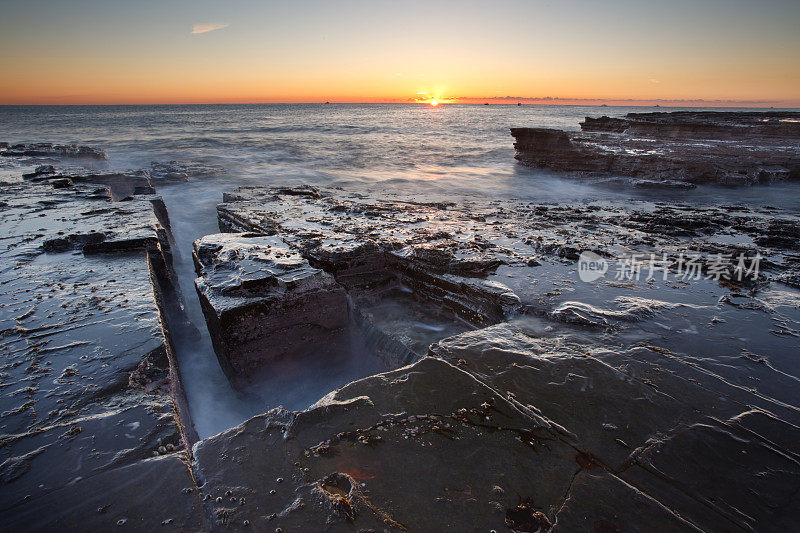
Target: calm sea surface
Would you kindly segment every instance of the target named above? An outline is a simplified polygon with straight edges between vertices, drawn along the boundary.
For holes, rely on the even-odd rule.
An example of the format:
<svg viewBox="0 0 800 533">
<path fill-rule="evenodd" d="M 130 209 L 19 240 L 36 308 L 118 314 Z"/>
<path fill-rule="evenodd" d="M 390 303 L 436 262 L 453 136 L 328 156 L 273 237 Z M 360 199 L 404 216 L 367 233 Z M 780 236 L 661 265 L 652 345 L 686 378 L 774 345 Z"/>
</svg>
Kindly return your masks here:
<svg viewBox="0 0 800 533">
<path fill-rule="evenodd" d="M 442 105 L 436 108 L 415 104 L 256 104 L 246 105 L 109 106 L 0 106 L 0 140 L 15 142 L 53 141 L 86 144 L 107 149 L 110 169 L 146 168 L 154 161 L 182 160 L 222 165 L 227 173 L 204 183 L 210 202 L 218 201 L 217 192 L 238 183 L 257 184 L 301 182 L 349 187 L 374 186 L 416 194 L 453 194 L 466 193 L 559 202 L 647 194 L 633 191 L 615 191 L 574 180 L 561 180 L 547 173 L 519 167 L 513 158 L 513 141 L 508 128 L 519 126 L 535 126 L 577 130 L 584 116 L 620 116 L 630 112 L 655 110 L 639 107 L 472 105 Z M 786 195 L 783 187 L 761 188 L 732 191 L 711 189 L 677 194 L 684 201 L 714 201 L 717 197 L 800 206 L 796 194 Z"/>
</svg>

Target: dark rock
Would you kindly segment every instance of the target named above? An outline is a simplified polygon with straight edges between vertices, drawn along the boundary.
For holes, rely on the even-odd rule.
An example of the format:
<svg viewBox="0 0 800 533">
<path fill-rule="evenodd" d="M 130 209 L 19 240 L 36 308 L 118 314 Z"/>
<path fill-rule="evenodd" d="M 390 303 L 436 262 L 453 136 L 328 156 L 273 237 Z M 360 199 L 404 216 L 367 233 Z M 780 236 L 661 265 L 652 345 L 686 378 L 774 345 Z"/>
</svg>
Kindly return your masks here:
<svg viewBox="0 0 800 533">
<path fill-rule="evenodd" d="M 321 198 L 320 193 L 318 188 L 308 185 L 299 185 L 301 186 L 289 187 L 278 187 L 274 189 L 274 192 L 279 195 L 302 196 L 312 198 Z"/>
<path fill-rule="evenodd" d="M 183 449 L 193 442 L 172 412 L 186 410 L 175 394 L 176 371 L 170 356 L 170 308 L 180 308 L 171 281 L 168 213 L 159 199 L 120 191 L 122 178 L 110 178 L 95 199 L 93 181 L 76 181 L 71 189 L 52 189 L 44 178 L 2 187 L 4 243 L 0 285 L 6 293 L 0 317 L 0 345 L 8 357 L 0 367 L 0 454 L 0 515 L 10 527 L 61 528 L 168 525 L 183 530 L 245 528 L 288 531 L 450 530 L 575 531 L 791 529 L 797 521 L 799 399 L 794 359 L 798 319 L 796 293 L 769 282 L 796 280 L 799 225 L 796 213 L 731 205 L 696 207 L 632 201 L 617 204 L 555 205 L 485 200 L 411 202 L 404 198 L 308 188 L 243 188 L 226 195 L 218 210 L 221 228 L 248 232 L 210 235 L 194 243 L 198 290 L 220 360 L 236 374 L 332 341 L 346 325 L 368 338 L 378 357 L 400 368 L 349 383 L 303 411 L 272 410 L 195 444 L 190 474 Z M 751 283 L 602 280 L 577 282 L 576 262 L 587 250 L 610 262 L 621 252 L 726 254 L 760 251 L 767 271 Z M 43 255 L 104 245 L 119 242 L 104 255 Z M 563 147 L 570 135 L 543 133 L 543 142 Z M 741 324 L 753 323 L 751 338 L 742 339 Z"/>
<path fill-rule="evenodd" d="M 101 243 L 106 239 L 106 234 L 99 232 L 79 234 L 78 233 L 56 238 L 48 239 L 43 242 L 42 247 L 46 252 L 61 252 L 78 249 L 82 249 L 87 245 L 95 245 Z"/>
<path fill-rule="evenodd" d="M 217 353 L 225 367 L 237 374 L 258 367 L 271 360 L 287 357 L 324 342 L 331 333 L 347 324 L 348 312 L 344 289 L 336 283 L 331 275 L 310 266 L 307 261 L 278 238 L 259 235 L 216 234 L 204 237 L 195 243 L 194 256 L 199 276 L 196 286 Z"/>
<path fill-rule="evenodd" d="M 640 179 L 632 182 L 633 187 L 645 189 L 670 189 L 687 190 L 695 188 L 695 184 L 682 181 L 664 179 L 666 180 L 652 180 Z M 758 181 L 761 181 L 760 176 Z"/>
<path fill-rule="evenodd" d="M 61 157 L 82 159 L 107 160 L 107 155 L 105 151 L 101 149 L 86 146 L 53 144 L 54 143 L 43 143 L 17 144 L 9 146 L 9 143 L 2 143 L 6 146 L 0 146 L 0 157 Z"/>
<path fill-rule="evenodd" d="M 135 196 L 155 194 L 155 190 L 152 186 L 149 178 L 149 174 L 145 171 L 133 171 L 135 172 L 97 174 L 75 175 L 65 176 L 75 183 L 85 183 L 105 185 L 108 189 L 112 200 L 116 202 L 121 201 L 127 201 L 133 199 Z"/>
<path fill-rule="evenodd" d="M 0 374 L 0 462 L 0 521 L 7 529 L 46 530 L 108 529 L 119 522 L 138 528 L 150 528 L 170 516 L 184 529 L 202 529 L 198 503 L 193 495 L 182 497 L 179 490 L 194 484 L 185 460 L 184 428 L 176 421 L 176 394 L 180 391 L 170 364 L 158 306 L 154 300 L 150 264 L 169 250 L 161 246 L 169 237 L 159 225 L 150 198 L 135 196 L 125 203 L 93 198 L 94 186 L 79 182 L 69 189 L 51 188 L 46 180 L 0 185 L 0 195 L 4 202 L 0 231 L 7 237 L 0 252 L 0 318 L 0 349 L 3 355 Z M 105 246 L 103 256 L 62 252 Z M 146 250 L 130 244 L 144 240 L 150 243 Z"/>
<path fill-rule="evenodd" d="M 30 181 L 36 183 L 44 182 L 53 184 L 54 188 L 65 188 L 77 184 L 86 184 L 103 185 L 105 190 L 101 189 L 95 190 L 95 196 L 105 195 L 115 202 L 132 200 L 136 196 L 155 194 L 155 190 L 152 186 L 147 171 L 132 171 L 121 173 L 93 173 L 69 175 L 37 172 L 23 176 Z"/>
<path fill-rule="evenodd" d="M 516 505 L 517 493 L 526 495 L 548 512 L 557 506 L 578 466 L 573 459 L 573 451 L 478 381 L 443 361 L 426 358 L 413 366 L 354 382 L 311 409 L 281 421 L 277 412 L 256 418 L 235 429 L 197 444 L 198 473 L 208 489 L 219 492 L 230 486 L 245 486 L 252 490 L 247 506 L 237 507 L 228 521 L 276 515 L 269 525 L 287 530 L 318 530 L 325 522 L 336 528 L 349 523 L 356 530 L 394 528 L 418 531 L 503 529 L 506 512 L 493 510 L 496 504 L 502 509 Z M 439 475 L 429 476 L 431 462 L 435 456 Z M 287 481 L 278 486 L 272 481 L 278 474 Z M 494 491 L 498 484 L 505 489 L 503 496 Z M 506 461 L 513 461 L 517 468 L 508 470 Z M 488 402 L 494 407 L 487 411 L 481 405 Z M 324 442 L 330 452 L 319 453 Z M 277 493 L 271 496 L 268 491 L 277 487 Z M 416 416 L 399 416 L 403 412 Z"/>
<path fill-rule="evenodd" d="M 621 480 L 616 476 L 600 469 L 590 471 L 584 470 L 577 475 L 572 484 L 569 496 L 555 517 L 553 530 L 558 532 L 587 531 L 598 533 L 616 533 L 622 531 L 646 531 L 659 528 L 665 531 L 698 531 L 695 525 L 674 513 L 667 507 L 656 499 Z M 633 515 L 637 520 L 630 520 Z"/>
<path fill-rule="evenodd" d="M 173 160 L 168 162 L 152 162 L 150 170 L 150 178 L 158 182 L 186 182 L 193 178 L 202 178 L 220 175 L 225 172 L 224 168 L 218 166 L 195 162 L 182 162 Z"/>
<path fill-rule="evenodd" d="M 630 114 L 624 119 L 604 117 L 593 119 L 588 117 L 581 125 L 584 133 L 573 133 L 543 128 L 512 128 L 511 133 L 515 140 L 516 157 L 523 165 L 585 175 L 611 176 L 616 175 L 641 178 L 633 183 L 640 187 L 678 187 L 677 182 L 741 185 L 800 179 L 800 125 L 798 113 L 676 112 L 672 113 Z"/>
<path fill-rule="evenodd" d="M 172 455 L 137 462 L 102 472 L 88 478 L 74 477 L 72 483 L 65 487 L 57 487 L 52 492 L 26 503 L 0 512 L 5 527 L 17 530 L 58 530 L 65 531 L 118 529 L 120 525 L 136 530 L 163 531 L 162 523 L 166 518 L 173 530 L 196 531 L 205 529 L 199 503 L 195 493 L 183 494 L 181 489 L 194 483 L 189 470 L 179 457 Z"/>
<path fill-rule="evenodd" d="M 55 173 L 55 168 L 51 165 L 41 165 L 36 167 L 33 173 L 23 174 L 23 178 L 30 179 L 42 175 L 51 174 Z"/>
<path fill-rule="evenodd" d="M 584 131 L 602 131 L 620 133 L 625 131 L 630 126 L 630 122 L 628 120 L 617 118 L 612 118 L 604 115 L 598 118 L 586 117 L 584 121 L 580 123 L 581 129 Z"/>
<path fill-rule="evenodd" d="M 546 515 L 540 511 L 534 510 L 528 502 L 510 508 L 506 510 L 506 516 L 505 523 L 512 531 L 522 533 L 534 533 L 551 529 L 552 525 Z"/>
<path fill-rule="evenodd" d="M 60 189 L 69 188 L 73 186 L 73 181 L 68 178 L 64 178 L 62 179 L 56 179 L 51 182 L 53 188 Z"/>
<path fill-rule="evenodd" d="M 308 262 L 328 272 L 351 297 L 355 321 L 379 352 L 398 355 L 391 363 L 410 366 L 353 382 L 300 412 L 273 411 L 197 444 L 197 473 L 215 495 L 247 486 L 247 505 L 222 508 L 207 502 L 206 515 L 224 524 L 250 523 L 289 530 L 404 527 L 410 530 L 587 530 L 604 531 L 649 530 L 656 524 L 670 530 L 755 528 L 769 519 L 783 528 L 798 518 L 794 506 L 797 449 L 791 428 L 799 424 L 794 376 L 769 365 L 791 366 L 794 297 L 777 291 L 770 300 L 793 318 L 769 311 L 763 285 L 709 285 L 709 299 L 678 283 L 671 297 L 690 290 L 691 299 L 670 301 L 659 288 L 609 279 L 600 285 L 573 283 L 563 274 L 586 249 L 610 261 L 617 246 L 658 252 L 697 251 L 705 256 L 754 249 L 723 244 L 726 236 L 769 239 L 770 269 L 780 273 L 795 263 L 785 244 L 797 234 L 796 215 L 727 205 L 698 208 L 642 202 L 622 205 L 550 206 L 509 202 L 419 203 L 321 189 L 314 195 L 282 194 L 278 188 L 249 188 L 227 194 L 219 210 L 221 226 L 271 234 Z M 675 326 L 677 316 L 719 329 L 724 314 L 733 324 L 762 312 L 765 323 L 784 321 L 786 336 L 748 341 L 749 348 L 766 347 L 774 362 L 753 352 L 735 364 L 729 351 L 709 355 L 717 347 Z M 415 336 L 402 322 L 428 325 L 450 312 L 472 323 L 454 335 Z M 221 265 L 249 264 L 247 251 L 216 259 L 222 247 L 211 247 L 202 262 Z M 731 470 L 743 481 L 728 488 L 723 478 Z M 645 342 L 644 338 L 684 349 L 680 353 Z M 528 310 L 537 317 L 512 318 L 518 310 Z M 244 234 L 233 250 L 254 237 Z M 434 461 L 438 465 L 435 477 L 427 472 Z M 427 341 L 429 356 L 418 354 Z M 735 324 L 728 335 L 741 335 Z"/>
<path fill-rule="evenodd" d="M 472 212 L 451 210 L 449 205 L 378 201 L 372 198 L 347 198 L 338 193 L 298 187 L 285 194 L 281 188 L 260 188 L 246 187 L 225 195 L 226 202 L 218 206 L 221 227 L 267 234 L 282 231 L 281 238 L 313 266 L 333 275 L 337 283 L 347 290 L 355 306 L 354 319 L 372 342 L 378 344 L 382 360 L 393 366 L 407 364 L 425 354 L 431 341 L 468 329 L 466 323 L 485 325 L 501 320 L 507 313 L 521 308 L 521 302 L 511 289 L 500 282 L 486 279 L 510 259 L 499 251 L 495 254 L 489 245 L 470 235 L 459 236 L 446 231 L 435 232 L 419 231 L 408 224 L 407 220 L 444 214 L 457 218 L 444 223 L 457 228 L 461 218 L 476 226 Z M 296 225 L 296 216 L 316 223 Z M 340 217 L 343 210 L 351 214 L 346 218 Z M 528 258 L 515 260 L 526 265 Z"/>
<path fill-rule="evenodd" d="M 628 113 L 624 119 L 607 117 L 593 118 L 587 117 L 580 125 L 583 131 L 625 132 L 633 136 L 644 136 L 658 138 L 672 137 L 677 138 L 723 139 L 742 138 L 775 137 L 786 139 L 800 139 L 800 113 L 767 111 L 749 112 L 713 111 L 679 111 L 672 112 Z"/>
</svg>

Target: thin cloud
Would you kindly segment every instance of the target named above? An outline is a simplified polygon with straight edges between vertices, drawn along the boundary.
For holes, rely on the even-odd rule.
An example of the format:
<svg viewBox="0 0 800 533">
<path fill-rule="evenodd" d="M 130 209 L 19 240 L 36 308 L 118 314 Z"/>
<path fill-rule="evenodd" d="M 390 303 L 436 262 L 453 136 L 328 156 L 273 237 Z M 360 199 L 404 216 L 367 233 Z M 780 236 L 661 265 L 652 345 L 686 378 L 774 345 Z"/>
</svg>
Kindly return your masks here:
<svg viewBox="0 0 800 533">
<path fill-rule="evenodd" d="M 652 78 L 648 80 L 651 84 L 658 84 L 662 82 L 658 79 Z"/>
<path fill-rule="evenodd" d="M 231 24 L 227 23 L 202 23 L 200 24 L 195 24 L 192 29 L 192 34 L 201 34 L 220 29 L 227 27 Z"/>
</svg>

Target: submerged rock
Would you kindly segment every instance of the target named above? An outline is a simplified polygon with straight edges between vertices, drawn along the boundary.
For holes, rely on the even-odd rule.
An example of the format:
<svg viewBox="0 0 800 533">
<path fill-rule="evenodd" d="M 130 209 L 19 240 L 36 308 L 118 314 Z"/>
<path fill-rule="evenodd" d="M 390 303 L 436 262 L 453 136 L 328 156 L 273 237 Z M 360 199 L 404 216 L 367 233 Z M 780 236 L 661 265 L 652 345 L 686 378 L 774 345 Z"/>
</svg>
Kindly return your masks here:
<svg viewBox="0 0 800 533">
<path fill-rule="evenodd" d="M 224 168 L 217 165 L 212 165 L 195 162 L 185 162 L 172 160 L 168 162 L 152 162 L 150 170 L 150 175 L 152 179 L 158 182 L 187 182 L 194 178 L 201 178 L 220 175 L 225 172 Z"/>
<path fill-rule="evenodd" d="M 0 157 L 56 157 L 79 158 L 102 160 L 108 159 L 105 150 L 87 146 L 80 146 L 72 144 L 67 145 L 48 143 L 38 143 L 20 144 L 0 143 Z"/>
</svg>

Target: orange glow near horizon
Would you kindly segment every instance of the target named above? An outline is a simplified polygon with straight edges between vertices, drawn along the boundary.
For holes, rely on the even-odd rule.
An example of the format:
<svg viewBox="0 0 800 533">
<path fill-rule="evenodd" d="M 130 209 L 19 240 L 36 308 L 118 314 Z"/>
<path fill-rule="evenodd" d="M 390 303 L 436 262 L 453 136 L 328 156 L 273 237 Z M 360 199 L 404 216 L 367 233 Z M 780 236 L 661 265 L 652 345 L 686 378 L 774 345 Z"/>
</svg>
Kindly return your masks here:
<svg viewBox="0 0 800 533">
<path fill-rule="evenodd" d="M 537 0 L 502 0 L 503 8 L 481 2 L 458 3 L 406 0 L 400 10 L 391 3 L 371 3 L 368 10 L 359 2 L 247 2 L 231 6 L 208 0 L 177 0 L 140 7 L 134 3 L 87 0 L 76 2 L 7 0 L 0 18 L 0 45 L 8 57 L 17 58 L 0 78 L 0 104 L 104 104 L 347 103 L 416 103 L 436 107 L 445 104 L 618 105 L 800 107 L 800 32 L 796 31 L 800 2 L 789 0 L 729 9 L 725 0 L 710 0 L 675 7 L 672 3 L 623 1 L 616 7 L 602 3 Z M 595 38 L 597 27 L 604 27 L 602 39 Z"/>
<path fill-rule="evenodd" d="M 470 100 L 472 99 L 465 99 L 462 101 L 458 98 L 448 98 L 436 96 L 437 97 L 427 97 L 414 100 L 418 103 L 426 105 L 432 107 L 437 107 L 444 104 L 463 103 L 471 103 Z"/>
</svg>

